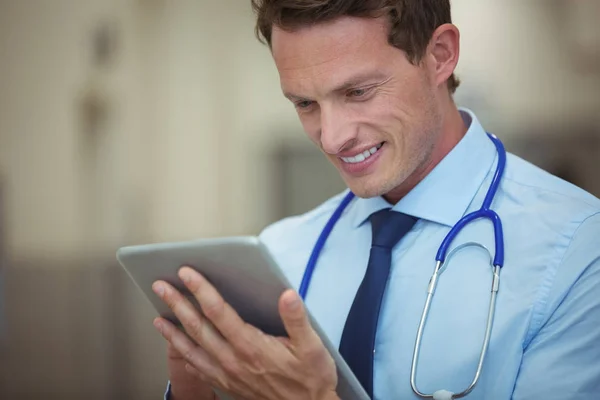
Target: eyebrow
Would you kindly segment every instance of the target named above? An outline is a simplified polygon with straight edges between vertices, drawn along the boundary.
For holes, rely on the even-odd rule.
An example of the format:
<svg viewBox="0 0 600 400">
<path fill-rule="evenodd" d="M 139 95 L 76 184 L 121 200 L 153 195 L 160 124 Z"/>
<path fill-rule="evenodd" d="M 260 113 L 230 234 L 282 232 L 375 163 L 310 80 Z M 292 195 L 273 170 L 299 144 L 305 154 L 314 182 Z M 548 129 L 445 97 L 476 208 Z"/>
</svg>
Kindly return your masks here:
<svg viewBox="0 0 600 400">
<path fill-rule="evenodd" d="M 348 79 L 338 86 L 331 91 L 335 93 L 345 91 L 363 84 L 369 81 L 377 81 L 377 85 L 387 82 L 390 78 L 386 75 L 380 72 L 375 73 L 369 72 L 371 73 L 358 74 Z M 308 100 L 306 97 L 297 95 L 289 92 L 285 92 L 284 96 L 290 100 Z"/>
</svg>

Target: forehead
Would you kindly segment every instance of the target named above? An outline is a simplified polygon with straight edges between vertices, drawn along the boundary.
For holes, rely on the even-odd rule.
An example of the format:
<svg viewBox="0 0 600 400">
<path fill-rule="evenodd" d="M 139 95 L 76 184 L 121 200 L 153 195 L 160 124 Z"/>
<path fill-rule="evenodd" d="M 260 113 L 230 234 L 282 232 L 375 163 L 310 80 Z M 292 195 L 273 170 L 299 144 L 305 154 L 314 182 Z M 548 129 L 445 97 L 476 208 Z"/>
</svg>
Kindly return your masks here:
<svg viewBox="0 0 600 400">
<path fill-rule="evenodd" d="M 333 21 L 289 31 L 274 27 L 272 38 L 272 53 L 285 91 L 287 85 L 294 86 L 304 81 L 319 81 L 344 80 L 352 77 L 344 75 L 366 72 L 370 69 L 383 68 L 388 67 L 401 52 L 388 43 L 388 29 L 387 18 L 365 18 L 343 17 Z"/>
</svg>

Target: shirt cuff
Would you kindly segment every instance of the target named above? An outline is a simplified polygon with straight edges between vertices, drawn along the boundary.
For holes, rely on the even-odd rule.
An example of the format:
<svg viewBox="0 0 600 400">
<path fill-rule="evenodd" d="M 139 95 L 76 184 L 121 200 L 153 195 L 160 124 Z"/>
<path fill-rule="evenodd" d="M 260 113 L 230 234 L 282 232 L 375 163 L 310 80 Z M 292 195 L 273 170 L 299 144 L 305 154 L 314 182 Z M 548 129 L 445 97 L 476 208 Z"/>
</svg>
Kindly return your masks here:
<svg viewBox="0 0 600 400">
<path fill-rule="evenodd" d="M 171 384 L 169 380 L 167 386 L 164 396 L 164 400 L 168 400 L 170 399 L 171 391 Z"/>
</svg>

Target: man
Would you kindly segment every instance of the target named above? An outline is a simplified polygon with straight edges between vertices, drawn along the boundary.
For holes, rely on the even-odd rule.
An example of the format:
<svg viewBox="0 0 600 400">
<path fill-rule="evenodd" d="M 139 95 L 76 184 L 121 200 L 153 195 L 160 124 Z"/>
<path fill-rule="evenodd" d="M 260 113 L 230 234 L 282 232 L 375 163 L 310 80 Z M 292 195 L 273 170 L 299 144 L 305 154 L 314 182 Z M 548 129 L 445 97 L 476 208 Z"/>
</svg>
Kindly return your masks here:
<svg viewBox="0 0 600 400">
<path fill-rule="evenodd" d="M 416 399 L 410 383 L 413 346 L 439 244 L 461 217 L 480 208 L 498 165 L 497 150 L 472 111 L 458 110 L 451 96 L 459 83 L 453 74 L 459 58 L 459 31 L 451 23 L 449 0 L 253 0 L 259 35 L 270 45 L 285 96 L 294 104 L 307 135 L 332 162 L 355 195 L 334 227 L 319 258 L 305 305 L 337 346 L 367 391 L 376 399 Z M 538 169 L 511 154 L 491 207 L 502 218 L 505 256 L 491 339 L 481 378 L 468 397 L 475 399 L 588 399 L 600 397 L 600 200 Z M 203 320 L 175 290 L 163 282 L 156 282 L 155 291 L 169 304 L 186 326 L 188 338 L 160 318 L 154 323 L 169 342 L 170 399 L 214 399 L 211 385 L 245 399 L 336 399 L 336 371 L 331 358 L 308 323 L 300 297 L 291 290 L 281 296 L 280 311 L 290 339 L 273 338 L 244 323 L 203 278 L 184 267 L 180 275 L 202 305 L 208 320 Z M 467 389 L 475 374 L 485 330 L 492 276 L 489 257 L 481 248 L 470 247 L 458 252 L 440 278 L 423 337 L 415 387 L 428 394 L 441 389 L 457 392 Z M 293 284 L 298 288 L 316 239 L 346 193 L 342 193 L 303 215 L 285 219 L 265 229 L 261 236 Z M 477 220 L 459 233 L 451 248 L 470 241 L 482 244 L 495 254 L 494 232 L 488 220 Z M 390 246 L 376 243 L 380 226 L 398 218 L 404 221 L 387 233 L 403 231 Z"/>
</svg>

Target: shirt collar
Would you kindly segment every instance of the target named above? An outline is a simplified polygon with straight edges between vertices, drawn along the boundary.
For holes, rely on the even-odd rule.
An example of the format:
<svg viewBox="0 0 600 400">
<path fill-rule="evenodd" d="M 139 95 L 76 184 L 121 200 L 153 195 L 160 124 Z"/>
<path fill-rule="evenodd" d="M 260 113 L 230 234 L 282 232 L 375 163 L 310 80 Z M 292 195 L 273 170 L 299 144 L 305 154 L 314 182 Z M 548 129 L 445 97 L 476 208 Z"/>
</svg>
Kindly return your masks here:
<svg viewBox="0 0 600 400">
<path fill-rule="evenodd" d="M 395 205 L 393 206 L 380 196 L 365 199 L 357 198 L 353 206 L 353 226 L 358 227 L 368 219 L 371 214 L 385 208 L 389 208 L 419 218 L 451 227 L 464 215 L 492 166 L 495 159 L 495 147 L 488 137 L 485 131 L 475 115 L 471 110 L 459 108 L 465 124 L 469 127 L 464 137 L 420 183 Z"/>
</svg>

